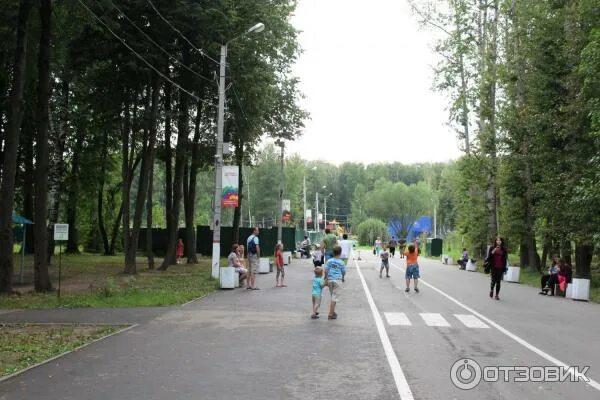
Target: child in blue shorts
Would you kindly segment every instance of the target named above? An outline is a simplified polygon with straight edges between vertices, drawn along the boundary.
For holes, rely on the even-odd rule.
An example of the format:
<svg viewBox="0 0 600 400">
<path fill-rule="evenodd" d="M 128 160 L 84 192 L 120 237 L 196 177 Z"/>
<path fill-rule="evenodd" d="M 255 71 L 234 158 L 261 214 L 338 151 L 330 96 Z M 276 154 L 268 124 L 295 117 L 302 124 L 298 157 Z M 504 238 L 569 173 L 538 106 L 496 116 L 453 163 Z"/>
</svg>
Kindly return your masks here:
<svg viewBox="0 0 600 400">
<path fill-rule="evenodd" d="M 325 282 L 323 278 L 323 267 L 317 266 L 314 270 L 314 275 L 312 283 L 312 306 L 313 304 L 311 319 L 319 319 L 319 314 L 318 310 L 321 304 L 322 293 L 322 289 L 325 285 Z"/>
<path fill-rule="evenodd" d="M 407 263 L 406 271 L 405 275 L 406 283 L 406 287 L 405 292 L 410 292 L 410 281 L 412 277 L 414 284 L 414 288 L 415 292 L 419 293 L 418 284 L 418 280 L 420 276 L 419 270 L 418 259 L 418 251 L 415 246 L 416 245 L 412 244 L 408 246 L 408 251 L 405 252 Z"/>
</svg>

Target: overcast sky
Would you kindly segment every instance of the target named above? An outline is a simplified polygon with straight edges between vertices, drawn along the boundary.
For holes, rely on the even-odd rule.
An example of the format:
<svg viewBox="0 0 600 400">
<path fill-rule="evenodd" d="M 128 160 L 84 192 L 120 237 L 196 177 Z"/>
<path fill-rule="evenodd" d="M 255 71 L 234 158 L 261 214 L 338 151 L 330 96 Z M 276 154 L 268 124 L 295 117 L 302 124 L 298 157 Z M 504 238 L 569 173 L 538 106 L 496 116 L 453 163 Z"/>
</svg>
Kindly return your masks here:
<svg viewBox="0 0 600 400">
<path fill-rule="evenodd" d="M 301 89 L 305 95 L 302 105 L 311 115 L 311 120 L 307 121 L 303 137 L 288 145 L 288 152 L 299 153 L 304 159 L 328 161 L 337 164 L 347 161 L 370 163 L 399 161 L 406 164 L 432 161 L 445 161 L 459 157 L 458 143 L 455 132 L 447 125 L 447 103 L 443 95 L 431 90 L 435 57 L 432 51 L 433 39 L 431 33 L 420 29 L 405 0 L 299 0 L 293 23 L 301 32 L 299 42 L 304 51 L 294 69 L 301 82 Z"/>
</svg>

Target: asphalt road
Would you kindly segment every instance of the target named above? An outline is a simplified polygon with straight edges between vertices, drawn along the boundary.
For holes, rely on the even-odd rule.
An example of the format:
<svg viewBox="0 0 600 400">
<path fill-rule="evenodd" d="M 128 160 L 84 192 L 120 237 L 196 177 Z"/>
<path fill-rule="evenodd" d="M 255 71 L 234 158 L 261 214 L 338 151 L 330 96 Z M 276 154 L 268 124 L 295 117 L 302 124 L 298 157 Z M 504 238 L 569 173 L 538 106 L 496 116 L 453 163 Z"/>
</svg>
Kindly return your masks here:
<svg viewBox="0 0 600 400">
<path fill-rule="evenodd" d="M 339 319 L 310 320 L 312 266 L 308 260 L 295 260 L 287 267 L 286 288 L 274 288 L 274 274 L 258 276 L 259 291 L 222 291 L 186 306 L 147 313 L 135 320 L 135 310 L 120 313 L 119 323 L 128 317 L 140 324 L 128 331 L 92 345 L 0 384 L 0 399 L 319 399 L 600 399 L 599 305 L 539 296 L 535 288 L 503 282 L 500 301 L 489 299 L 489 276 L 459 270 L 432 260 L 420 259 L 421 271 L 420 293 L 404 292 L 404 259 L 392 259 L 391 278 L 378 278 L 378 261 L 373 255 L 362 252 L 363 260 L 351 262 L 338 307 Z M 586 374 L 592 382 L 515 382 L 514 368 L 535 367 L 536 379 L 543 368 L 562 364 L 591 367 Z M 457 372 L 467 384 L 476 376 L 477 362 L 487 377 L 471 390 L 460 390 L 451 380 L 452 365 L 459 361 Z M 1 321 L 27 320 L 27 313 L 7 313 L 0 316 Z M 500 382 L 491 382 L 497 365 L 505 368 L 499 372 Z M 77 318 L 57 313 L 52 317 L 71 321 Z M 325 292 L 322 314 L 326 314 L 329 293 Z M 104 310 L 97 318 L 106 322 L 108 316 Z M 85 322 L 94 322 L 90 312 Z M 509 382 L 503 382 L 504 373 L 508 374 Z M 474 360 L 465 364 L 463 358 Z"/>
</svg>

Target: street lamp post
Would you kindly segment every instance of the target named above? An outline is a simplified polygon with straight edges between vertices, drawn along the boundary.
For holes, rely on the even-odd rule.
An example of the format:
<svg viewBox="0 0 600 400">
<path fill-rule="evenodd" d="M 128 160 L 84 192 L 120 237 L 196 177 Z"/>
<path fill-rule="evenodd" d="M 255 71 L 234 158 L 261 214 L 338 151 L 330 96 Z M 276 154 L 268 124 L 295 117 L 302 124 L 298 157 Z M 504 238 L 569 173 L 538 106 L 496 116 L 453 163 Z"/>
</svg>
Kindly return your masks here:
<svg viewBox="0 0 600 400">
<path fill-rule="evenodd" d="M 315 195 L 316 195 L 316 208 L 314 224 L 315 232 L 319 232 L 320 228 L 319 221 L 319 209 L 318 190 Z"/>
<path fill-rule="evenodd" d="M 282 139 L 278 139 L 275 144 L 281 147 L 281 157 L 279 189 L 279 212 L 277 226 L 277 242 L 282 244 L 282 229 L 283 207 L 283 197 L 284 165 L 284 148 L 285 144 Z"/>
<path fill-rule="evenodd" d="M 324 204 L 324 227 L 327 228 L 327 201 L 328 197 L 332 196 L 333 194 L 334 193 L 329 193 L 326 197 L 325 195 Z"/>
<path fill-rule="evenodd" d="M 257 33 L 264 30 L 264 24 L 258 23 L 242 34 L 232 39 L 221 46 L 218 96 L 217 137 L 215 160 L 215 186 L 213 210 L 213 221 L 212 225 L 213 229 L 212 266 L 212 277 L 218 280 L 220 273 L 219 263 L 220 257 L 221 202 L 222 182 L 223 152 L 224 122 L 225 92 L 226 62 L 228 44 L 246 34 L 255 32 Z"/>
<path fill-rule="evenodd" d="M 307 232 L 306 207 L 306 175 L 304 175 L 303 180 L 303 223 L 304 233 L 306 236 Z"/>
</svg>

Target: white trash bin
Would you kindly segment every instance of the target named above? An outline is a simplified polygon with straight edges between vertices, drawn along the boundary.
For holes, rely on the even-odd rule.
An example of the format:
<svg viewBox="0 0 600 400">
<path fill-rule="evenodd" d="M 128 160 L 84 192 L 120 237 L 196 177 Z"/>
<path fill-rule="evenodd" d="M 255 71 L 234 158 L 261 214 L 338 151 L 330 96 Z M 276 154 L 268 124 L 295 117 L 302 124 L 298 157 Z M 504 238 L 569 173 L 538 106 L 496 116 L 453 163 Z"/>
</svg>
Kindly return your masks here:
<svg viewBox="0 0 600 400">
<path fill-rule="evenodd" d="M 466 264 L 466 268 L 465 266 L 466 271 L 477 271 L 477 267 L 475 263 L 474 263 L 469 259 Z"/>
<path fill-rule="evenodd" d="M 568 284 L 566 289 L 565 298 L 572 298 L 573 284 L 571 283 L 569 284 Z"/>
<path fill-rule="evenodd" d="M 589 299 L 590 279 L 584 279 L 574 278 L 571 285 L 572 287 L 572 292 L 571 292 L 573 300 L 588 301 Z"/>
<path fill-rule="evenodd" d="M 508 266 L 508 269 L 504 277 L 504 280 L 508 282 L 514 282 L 519 283 L 520 281 L 520 267 L 510 266 Z"/>
<path fill-rule="evenodd" d="M 220 289 L 234 289 L 236 286 L 236 276 L 239 276 L 233 267 L 220 267 Z"/>
<path fill-rule="evenodd" d="M 293 252 L 288 251 L 284 251 L 283 254 L 283 259 L 284 265 L 288 265 L 291 263 L 292 253 Z"/>
<path fill-rule="evenodd" d="M 260 258 L 258 272 L 259 273 L 263 274 L 271 272 L 270 271 L 269 258 Z"/>
</svg>

